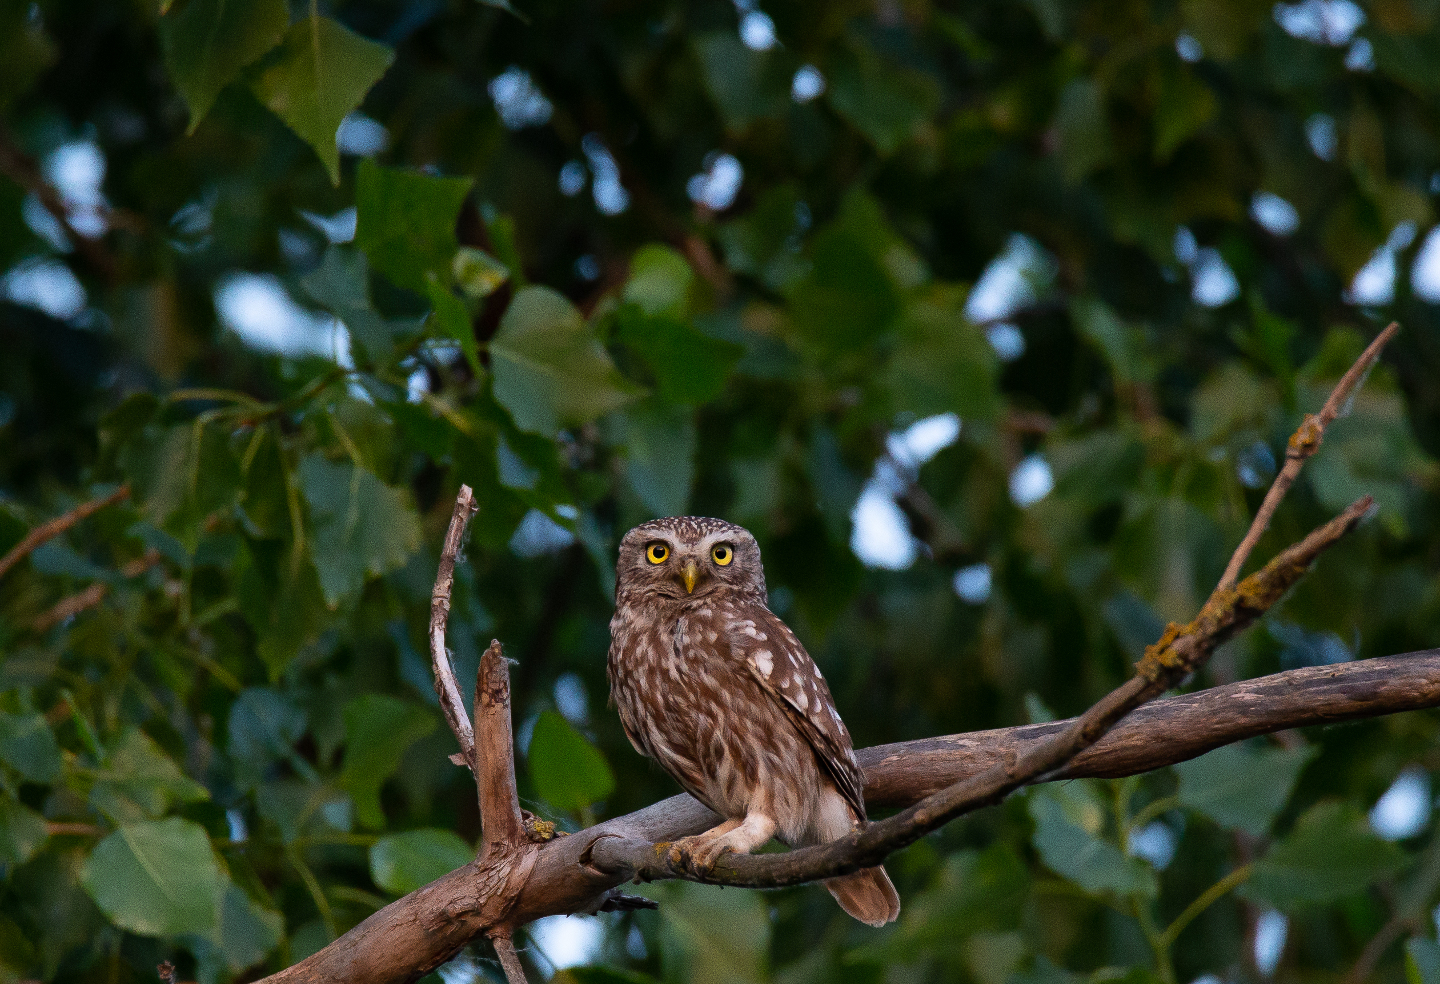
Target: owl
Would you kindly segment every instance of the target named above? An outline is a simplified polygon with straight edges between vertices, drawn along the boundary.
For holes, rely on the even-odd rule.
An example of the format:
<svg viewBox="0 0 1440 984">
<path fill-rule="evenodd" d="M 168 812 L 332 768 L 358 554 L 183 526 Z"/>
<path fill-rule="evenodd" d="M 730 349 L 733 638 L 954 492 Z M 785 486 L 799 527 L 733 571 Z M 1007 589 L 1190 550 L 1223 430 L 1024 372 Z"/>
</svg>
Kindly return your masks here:
<svg viewBox="0 0 1440 984">
<path fill-rule="evenodd" d="M 792 847 L 829 842 L 866 823 L 862 776 L 850 739 L 819 669 L 789 628 L 769 610 L 759 547 L 751 533 L 738 526 L 711 518 L 679 517 L 655 520 L 632 529 L 621 541 L 617 564 L 616 603 L 607 668 L 613 702 L 634 749 L 658 762 L 682 787 L 724 819 L 717 827 L 680 843 L 695 864 L 707 869 L 725 852 L 748 853 L 775 837 Z M 848 914 L 875 927 L 897 919 L 900 899 L 882 866 L 827 880 L 825 886 Z"/>
</svg>

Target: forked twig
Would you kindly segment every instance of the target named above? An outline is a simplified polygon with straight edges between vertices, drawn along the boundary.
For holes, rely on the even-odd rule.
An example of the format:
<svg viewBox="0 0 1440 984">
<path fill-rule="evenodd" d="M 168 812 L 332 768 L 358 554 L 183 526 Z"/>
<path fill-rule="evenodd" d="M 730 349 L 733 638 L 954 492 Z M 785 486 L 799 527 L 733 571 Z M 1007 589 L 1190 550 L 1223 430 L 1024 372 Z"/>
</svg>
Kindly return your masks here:
<svg viewBox="0 0 1440 984">
<path fill-rule="evenodd" d="M 1217 592 L 1234 587 L 1245 562 L 1268 527 L 1278 506 L 1299 474 L 1306 460 L 1318 450 L 1329 425 L 1339 417 L 1355 390 L 1378 358 L 1381 351 L 1400 329 L 1398 323 L 1392 322 L 1370 344 L 1337 384 L 1318 414 L 1308 414 L 1287 444 L 1285 463 L 1270 487 L 1245 536 L 1233 555 L 1217 586 Z"/>
<path fill-rule="evenodd" d="M 471 487 L 461 484 L 441 552 L 433 594 L 429 630 L 429 638 L 435 689 L 444 715 L 459 744 L 462 763 L 468 765 L 474 774 L 479 775 L 476 761 L 474 733 L 453 668 L 446 643 L 446 634 L 456 562 L 466 528 L 477 507 Z"/>
</svg>

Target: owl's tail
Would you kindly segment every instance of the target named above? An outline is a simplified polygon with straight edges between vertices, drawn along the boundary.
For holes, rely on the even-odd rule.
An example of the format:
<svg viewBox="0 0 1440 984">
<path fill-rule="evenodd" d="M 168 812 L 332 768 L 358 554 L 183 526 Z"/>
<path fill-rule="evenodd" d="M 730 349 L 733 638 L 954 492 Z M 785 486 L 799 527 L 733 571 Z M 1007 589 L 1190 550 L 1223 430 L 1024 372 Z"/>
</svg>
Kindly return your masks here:
<svg viewBox="0 0 1440 984">
<path fill-rule="evenodd" d="M 876 928 L 897 920 L 900 910 L 900 899 L 883 866 L 860 870 L 854 874 L 827 880 L 823 883 L 845 912 L 858 920 Z"/>
</svg>

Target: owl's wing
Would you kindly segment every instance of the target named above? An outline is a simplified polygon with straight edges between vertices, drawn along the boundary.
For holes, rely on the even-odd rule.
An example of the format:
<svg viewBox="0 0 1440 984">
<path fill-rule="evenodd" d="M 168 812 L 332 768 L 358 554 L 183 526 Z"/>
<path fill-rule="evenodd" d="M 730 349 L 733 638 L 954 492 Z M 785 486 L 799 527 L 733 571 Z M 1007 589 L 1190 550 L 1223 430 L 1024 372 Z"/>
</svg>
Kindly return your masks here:
<svg viewBox="0 0 1440 984">
<path fill-rule="evenodd" d="M 733 651 L 763 688 L 775 697 L 814 751 L 819 762 L 859 818 L 866 819 L 863 793 L 864 777 L 854 755 L 851 737 L 834 704 L 830 691 L 818 668 L 791 630 L 775 615 L 763 607 L 755 606 L 736 613 L 730 622 L 728 636 Z"/>
</svg>

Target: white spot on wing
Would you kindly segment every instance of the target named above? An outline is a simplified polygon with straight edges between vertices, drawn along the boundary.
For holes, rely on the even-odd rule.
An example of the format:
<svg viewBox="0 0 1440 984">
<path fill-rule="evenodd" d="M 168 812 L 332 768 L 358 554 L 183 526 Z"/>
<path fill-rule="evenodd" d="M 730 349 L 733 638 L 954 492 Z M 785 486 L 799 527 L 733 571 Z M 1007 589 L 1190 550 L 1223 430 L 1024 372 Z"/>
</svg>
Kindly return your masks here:
<svg viewBox="0 0 1440 984">
<path fill-rule="evenodd" d="M 762 650 L 755 651 L 752 658 L 755 664 L 765 678 L 768 679 L 771 674 L 773 669 L 772 654 L 769 650 Z"/>
</svg>

